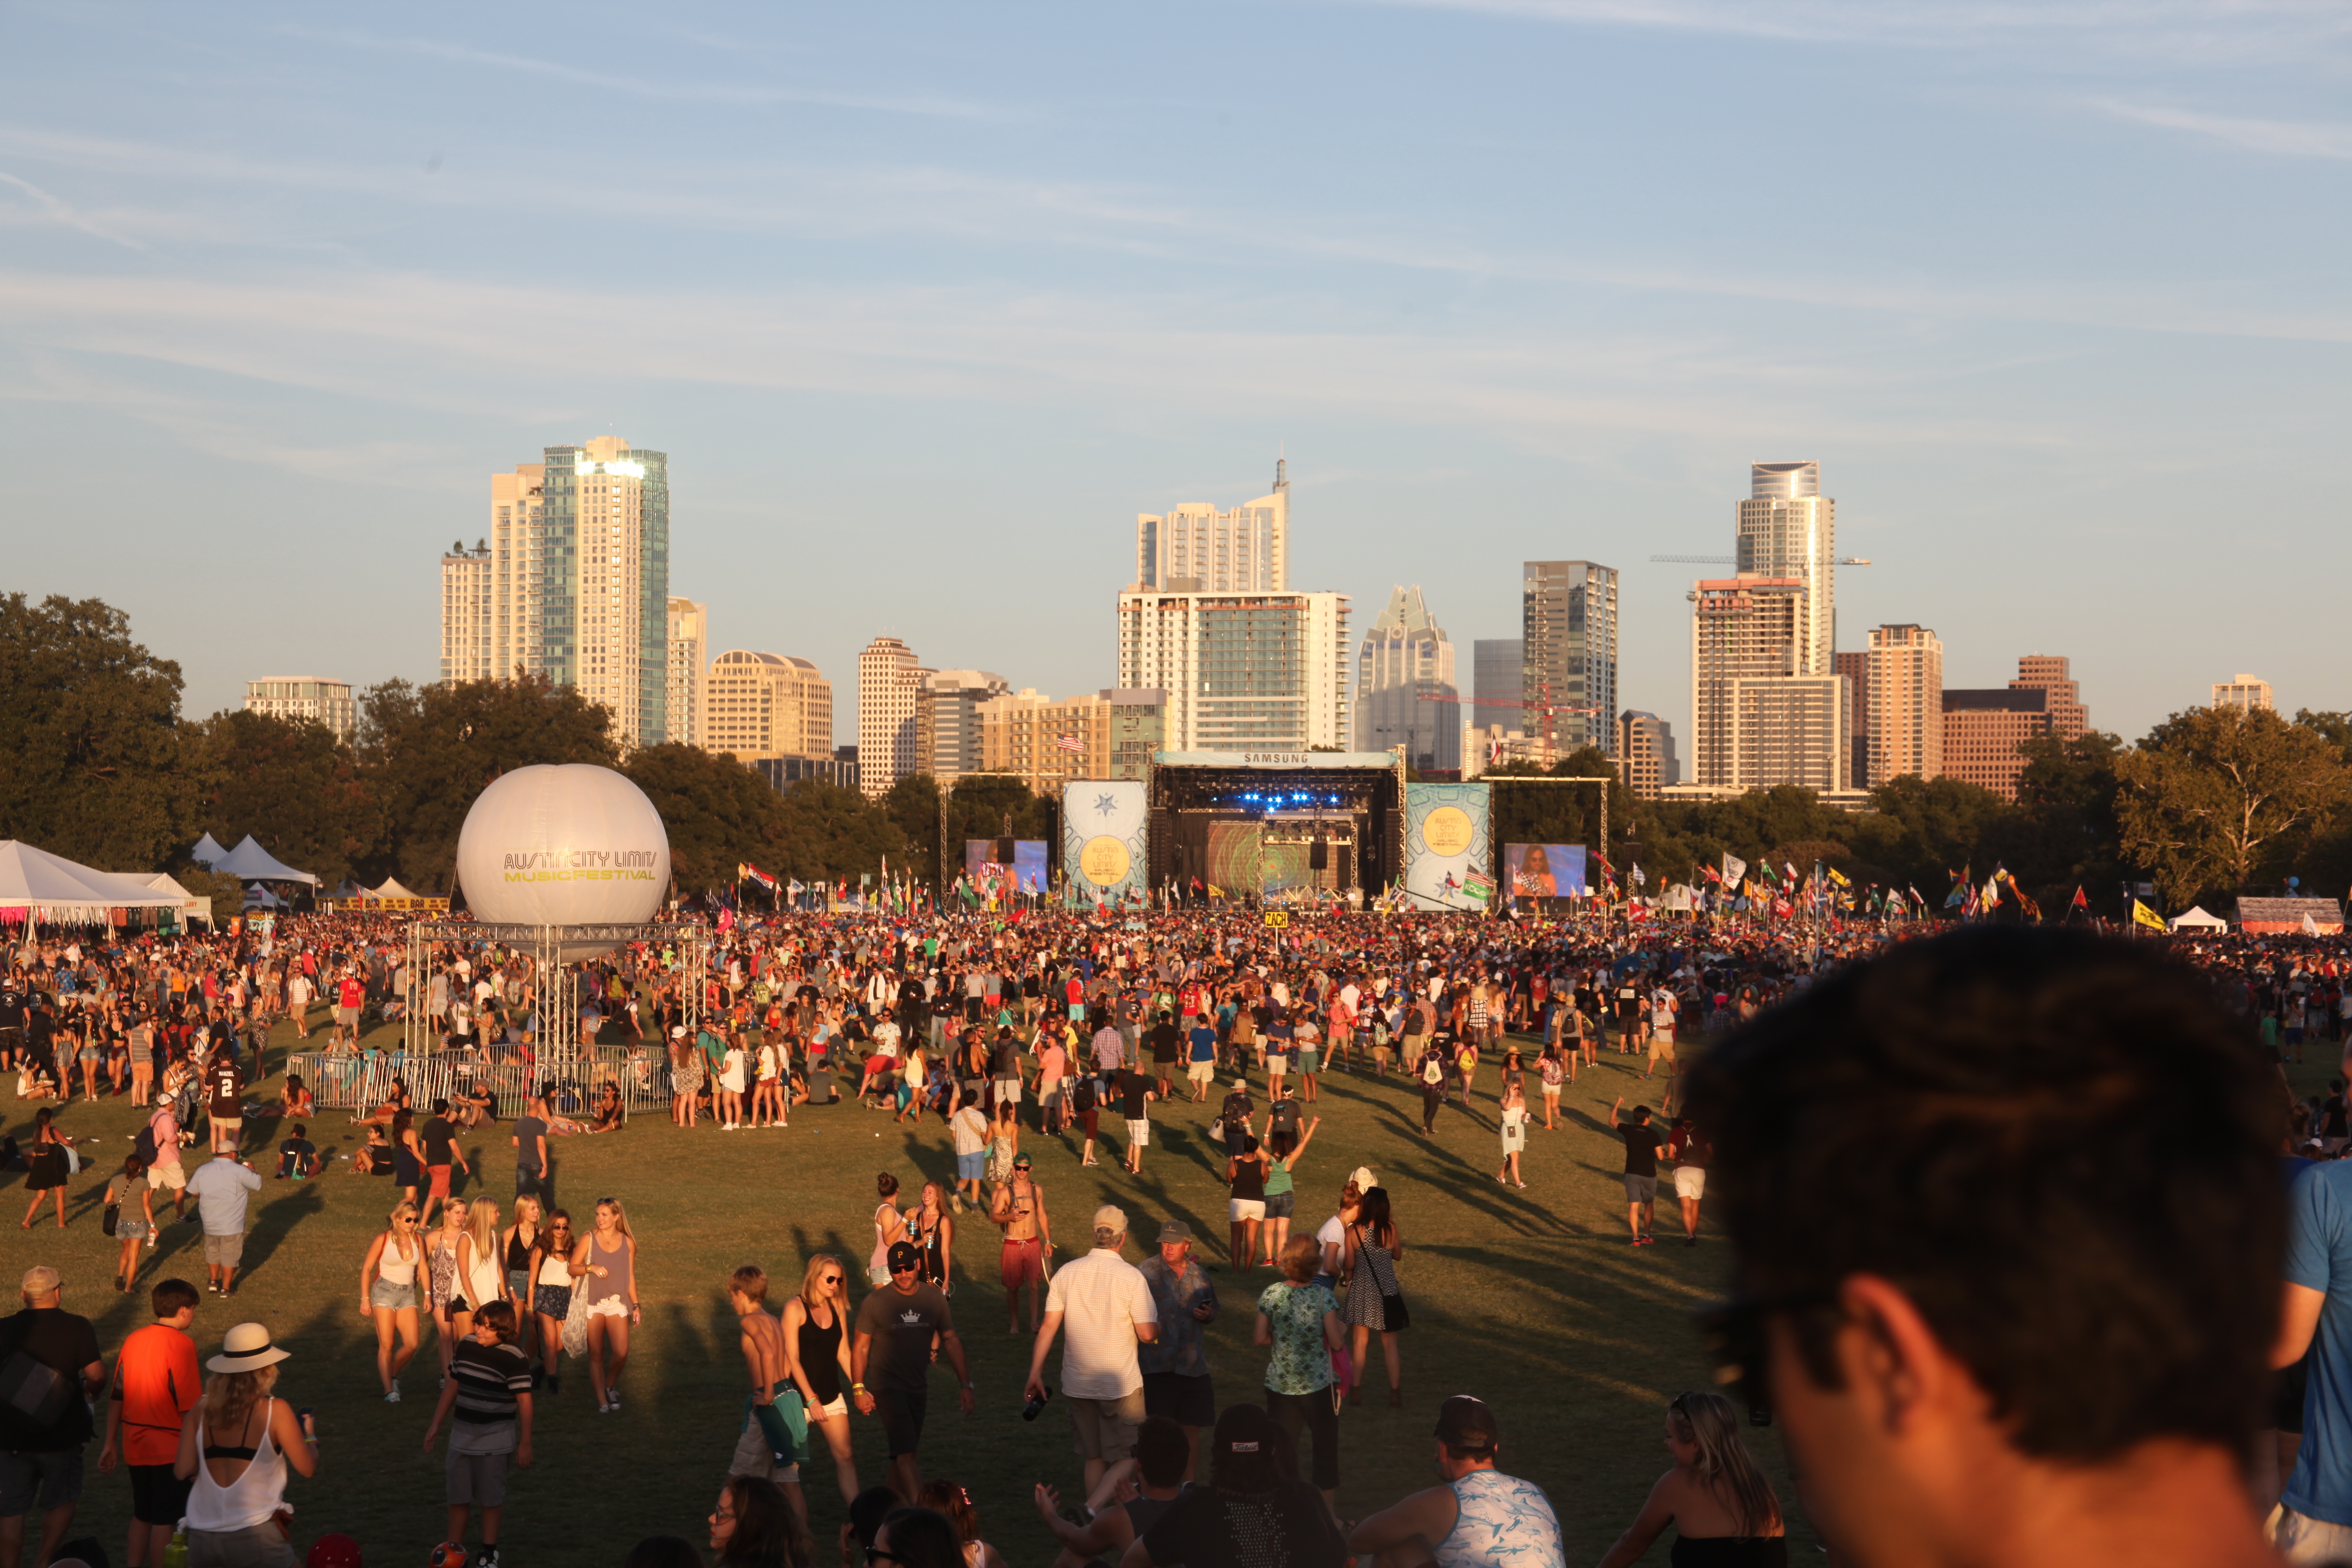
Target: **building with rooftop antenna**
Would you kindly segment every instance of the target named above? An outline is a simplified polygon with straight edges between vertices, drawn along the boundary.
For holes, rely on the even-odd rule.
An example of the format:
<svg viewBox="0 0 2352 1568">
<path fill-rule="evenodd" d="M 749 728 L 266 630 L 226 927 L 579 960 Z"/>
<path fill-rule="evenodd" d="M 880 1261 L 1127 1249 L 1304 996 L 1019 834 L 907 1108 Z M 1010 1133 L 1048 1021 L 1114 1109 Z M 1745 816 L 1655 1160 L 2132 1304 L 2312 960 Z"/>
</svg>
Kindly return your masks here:
<svg viewBox="0 0 2352 1568">
<path fill-rule="evenodd" d="M 1287 525 L 1288 487 L 1286 460 L 1278 459 L 1272 492 L 1225 511 L 1205 502 L 1184 503 L 1163 514 L 1138 514 L 1134 591 L 1242 593 L 1286 591 L 1287 584 Z"/>
<path fill-rule="evenodd" d="M 1393 587 L 1391 598 L 1359 647 L 1354 708 L 1355 750 L 1379 752 L 1403 744 L 1408 765 L 1422 771 L 1456 771 L 1460 766 L 1461 720 L 1454 650 L 1445 634 L 1428 612 L 1420 585 Z"/>
</svg>

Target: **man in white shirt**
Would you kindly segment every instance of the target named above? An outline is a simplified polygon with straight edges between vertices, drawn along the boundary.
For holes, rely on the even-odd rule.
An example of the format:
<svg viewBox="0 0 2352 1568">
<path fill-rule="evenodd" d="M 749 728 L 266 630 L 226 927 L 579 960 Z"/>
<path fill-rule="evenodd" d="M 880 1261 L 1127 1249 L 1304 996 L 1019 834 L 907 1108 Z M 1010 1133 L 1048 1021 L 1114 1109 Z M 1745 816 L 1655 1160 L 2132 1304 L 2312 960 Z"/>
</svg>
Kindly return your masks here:
<svg viewBox="0 0 2352 1568">
<path fill-rule="evenodd" d="M 1063 1356 L 1063 1387 L 1084 1454 L 1087 1489 L 1091 1494 L 1108 1467 L 1129 1457 L 1146 1412 L 1142 1376 L 1136 1346 L 1158 1339 L 1158 1314 L 1145 1275 L 1119 1256 L 1126 1241 L 1127 1215 L 1115 1205 L 1103 1205 L 1093 1217 L 1093 1251 L 1056 1269 L 1048 1290 L 1045 1313 L 1037 1332 L 1024 1394 L 1033 1401 L 1045 1396 L 1044 1363 L 1057 1332 L 1067 1327 Z"/>
<path fill-rule="evenodd" d="M 955 1211 L 961 1213 L 966 1197 L 975 1205 L 984 1207 L 981 1188 L 992 1134 L 988 1118 L 976 1099 L 965 1099 L 950 1121 L 957 1163 Z"/>
<path fill-rule="evenodd" d="M 188 1178 L 185 1190 L 196 1196 L 205 1235 L 204 1248 L 211 1291 L 226 1298 L 234 1295 L 234 1278 L 241 1259 L 247 1208 L 247 1194 L 261 1189 L 261 1177 L 231 1150 L 217 1150 L 213 1158 Z"/>
</svg>

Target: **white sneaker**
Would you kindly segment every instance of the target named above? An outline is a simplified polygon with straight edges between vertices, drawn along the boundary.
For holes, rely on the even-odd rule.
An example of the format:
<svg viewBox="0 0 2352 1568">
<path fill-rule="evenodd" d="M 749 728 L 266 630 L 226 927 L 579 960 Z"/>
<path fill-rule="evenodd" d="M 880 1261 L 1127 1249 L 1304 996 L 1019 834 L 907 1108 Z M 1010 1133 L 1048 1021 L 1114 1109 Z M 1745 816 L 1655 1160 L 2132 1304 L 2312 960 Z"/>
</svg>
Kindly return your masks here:
<svg viewBox="0 0 2352 1568">
<path fill-rule="evenodd" d="M 390 1389 L 384 1396 L 384 1402 L 392 1404 L 397 1404 L 402 1402 L 402 1396 L 397 1379 L 394 1379 Z"/>
</svg>

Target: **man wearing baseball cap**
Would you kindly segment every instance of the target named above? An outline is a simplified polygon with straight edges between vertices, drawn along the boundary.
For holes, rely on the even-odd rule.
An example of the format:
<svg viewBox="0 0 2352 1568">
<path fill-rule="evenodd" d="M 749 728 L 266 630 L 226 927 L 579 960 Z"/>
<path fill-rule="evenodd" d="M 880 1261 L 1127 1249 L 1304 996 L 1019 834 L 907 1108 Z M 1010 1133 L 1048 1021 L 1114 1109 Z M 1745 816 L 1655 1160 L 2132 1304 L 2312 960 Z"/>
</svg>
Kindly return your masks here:
<svg viewBox="0 0 2352 1568">
<path fill-rule="evenodd" d="M 958 1400 L 966 1416 L 975 1410 L 974 1385 L 946 1297 L 920 1276 L 921 1254 L 912 1243 L 894 1242 L 886 1255 L 890 1282 L 868 1296 L 856 1316 L 852 1352 L 852 1394 L 861 1414 L 880 1414 L 885 1427 L 892 1485 L 905 1506 L 913 1507 L 922 1487 L 916 1455 L 926 1414 L 930 1350 L 934 1335 L 961 1383 Z"/>
<path fill-rule="evenodd" d="M 1416 1493 L 1359 1523 L 1348 1541 L 1350 1552 L 1374 1555 L 1381 1568 L 1408 1568 L 1433 1563 L 1454 1568 L 1561 1568 L 1565 1561 L 1563 1540 L 1556 1514 L 1540 1487 L 1496 1469 L 1502 1436 L 1491 1408 L 1476 1397 L 1461 1394 L 1444 1402 L 1434 1430 L 1436 1468 L 1446 1483 Z"/>
<path fill-rule="evenodd" d="M 1025 1394 L 1031 1399 L 1044 1398 L 1043 1364 L 1057 1333 L 1067 1327 L 1062 1366 L 1063 1389 L 1075 1423 L 1089 1494 L 1108 1467 L 1131 1457 L 1135 1436 L 1147 1410 L 1137 1346 L 1153 1342 L 1159 1334 L 1159 1316 L 1151 1289 L 1141 1271 L 1123 1259 L 1127 1217 L 1116 1205 L 1103 1205 L 1093 1215 L 1093 1250 L 1056 1270 L 1050 1283 L 1044 1319 L 1035 1337 Z"/>
</svg>

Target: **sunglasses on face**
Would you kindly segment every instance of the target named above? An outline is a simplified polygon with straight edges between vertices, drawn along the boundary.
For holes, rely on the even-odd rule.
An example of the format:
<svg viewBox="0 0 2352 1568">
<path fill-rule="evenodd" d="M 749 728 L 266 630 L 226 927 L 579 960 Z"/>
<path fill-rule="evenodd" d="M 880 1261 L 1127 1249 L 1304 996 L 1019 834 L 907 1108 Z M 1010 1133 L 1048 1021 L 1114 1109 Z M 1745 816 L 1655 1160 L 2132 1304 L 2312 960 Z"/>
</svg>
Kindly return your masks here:
<svg viewBox="0 0 2352 1568">
<path fill-rule="evenodd" d="M 819 1284 L 826 1286 L 831 1286 L 842 1284 L 845 1277 L 837 1273 L 820 1277 Z"/>
</svg>

